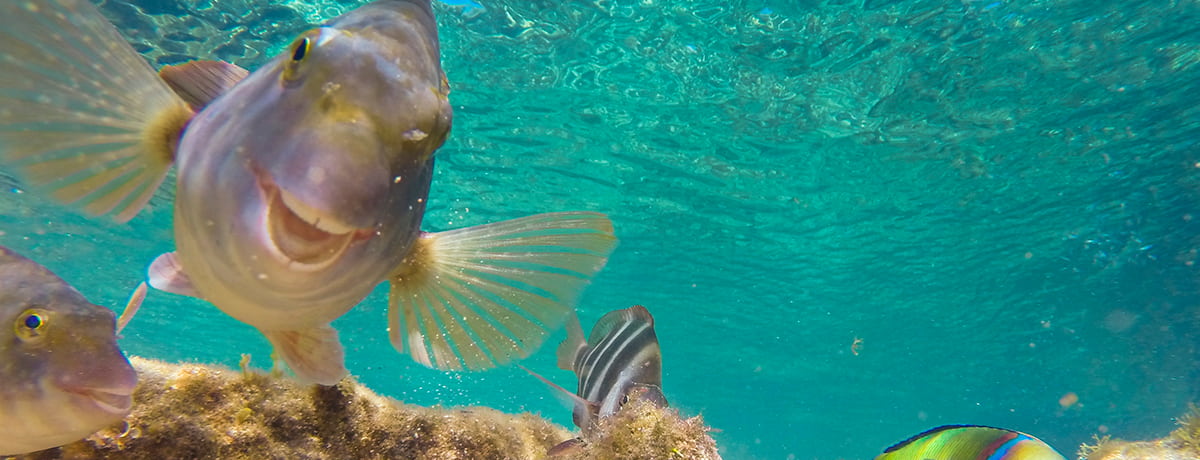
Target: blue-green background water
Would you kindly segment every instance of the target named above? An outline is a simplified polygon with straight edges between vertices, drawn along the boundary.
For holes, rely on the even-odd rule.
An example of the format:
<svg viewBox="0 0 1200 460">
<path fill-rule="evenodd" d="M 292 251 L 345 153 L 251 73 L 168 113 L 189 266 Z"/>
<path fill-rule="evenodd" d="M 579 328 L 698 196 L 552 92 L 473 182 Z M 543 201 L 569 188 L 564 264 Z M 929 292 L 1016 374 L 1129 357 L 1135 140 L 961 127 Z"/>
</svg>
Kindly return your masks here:
<svg viewBox="0 0 1200 460">
<path fill-rule="evenodd" d="M 548 211 L 593 210 L 611 214 L 622 243 L 579 307 L 586 326 L 609 310 L 641 303 L 653 311 L 664 356 L 665 394 L 684 415 L 703 414 L 727 459 L 870 459 L 890 444 L 939 423 L 977 423 L 1020 429 L 1043 438 L 1068 456 L 1100 430 L 1127 440 L 1163 436 L 1200 392 L 1200 271 L 1196 266 L 1200 237 L 1200 3 L 1193 1 L 839 1 L 479 0 L 466 7 L 435 3 L 456 116 L 452 135 L 441 152 L 425 230 L 436 231 Z M 361 4 L 359 0 L 102 0 L 102 9 L 156 66 L 191 59 L 225 59 L 254 69 L 307 27 Z M 127 225 L 89 218 L 13 186 L 0 201 L 0 241 L 54 269 L 98 304 L 120 306 L 155 255 L 171 249 L 169 193 Z M 570 414 L 542 384 L 515 368 L 451 375 L 422 368 L 391 349 L 385 330 L 383 289 L 336 323 L 348 351 L 348 366 L 360 380 L 382 393 L 417 404 L 487 405 L 507 411 L 535 411 L 569 427 Z M 267 343 L 251 329 L 198 301 L 154 291 L 121 340 L 128 353 L 162 359 L 236 364 L 241 353 L 252 353 L 257 366 L 269 366 Z M 574 376 L 556 369 L 551 346 L 524 363 L 569 387 Z M 1058 399 L 1073 391 L 1080 403 L 1064 409 Z"/>
</svg>

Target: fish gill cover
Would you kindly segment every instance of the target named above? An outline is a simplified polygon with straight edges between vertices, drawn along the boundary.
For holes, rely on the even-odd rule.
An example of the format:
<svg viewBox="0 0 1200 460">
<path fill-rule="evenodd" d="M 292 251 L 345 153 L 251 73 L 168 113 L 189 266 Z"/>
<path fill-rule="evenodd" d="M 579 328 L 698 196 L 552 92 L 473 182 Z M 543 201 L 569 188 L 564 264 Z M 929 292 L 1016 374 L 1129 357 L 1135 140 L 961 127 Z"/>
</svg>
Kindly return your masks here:
<svg viewBox="0 0 1200 460">
<path fill-rule="evenodd" d="M 897 439 L 942 423 L 973 423 L 1008 427 L 1036 435 L 1065 453 L 1100 431 L 1133 440 L 1161 435 L 1200 393 L 1198 283 L 1200 136 L 1200 5 L 1193 1 L 1144 3 L 1131 1 L 652 1 L 481 1 L 475 9 L 435 3 L 456 120 L 440 159 L 424 229 L 437 231 L 552 210 L 585 209 L 611 214 L 623 242 L 579 306 L 585 325 L 612 309 L 642 303 L 655 311 L 667 397 L 684 413 L 703 413 L 727 458 L 871 458 Z M 156 67 L 194 59 L 225 59 L 253 70 L 307 28 L 364 2 L 237 0 L 104 0 L 100 7 Z M 12 181 L 0 206 L 2 241 L 55 270 L 99 305 L 120 305 L 155 254 L 171 250 L 169 192 L 126 226 L 88 218 L 26 192 Z M 348 368 L 372 389 L 416 404 L 481 404 L 507 411 L 536 410 L 568 426 L 571 414 L 515 367 L 478 374 L 446 374 L 425 369 L 392 352 L 382 328 L 387 300 L 379 291 L 336 323 L 347 348 Z M 123 335 L 126 352 L 168 360 L 235 362 L 244 351 L 264 366 L 269 347 L 248 328 L 203 303 L 155 292 Z M 524 363 L 551 379 L 569 380 L 546 347 Z"/>
</svg>

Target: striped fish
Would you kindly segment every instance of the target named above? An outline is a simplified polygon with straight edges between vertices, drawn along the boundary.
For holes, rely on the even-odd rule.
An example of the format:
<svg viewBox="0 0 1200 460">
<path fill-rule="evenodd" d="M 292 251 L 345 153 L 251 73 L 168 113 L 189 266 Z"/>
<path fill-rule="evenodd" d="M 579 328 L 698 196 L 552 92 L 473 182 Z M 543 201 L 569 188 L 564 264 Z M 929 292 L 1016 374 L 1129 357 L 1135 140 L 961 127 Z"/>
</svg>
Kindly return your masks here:
<svg viewBox="0 0 1200 460">
<path fill-rule="evenodd" d="M 559 366 L 575 372 L 578 377 L 577 396 L 591 404 L 575 404 L 574 421 L 586 434 L 600 418 L 612 416 L 631 398 L 645 398 L 664 406 L 668 405 L 662 392 L 661 352 L 654 329 L 653 318 L 647 309 L 639 304 L 627 309 L 612 311 L 603 316 L 592 329 L 589 339 L 584 343 L 577 317 L 568 326 L 568 337 L 558 351 Z"/>
<path fill-rule="evenodd" d="M 1041 440 L 1027 434 L 1011 430 L 977 425 L 947 425 L 934 428 L 918 434 L 888 448 L 874 460 L 1066 460 L 1063 456 Z"/>
<path fill-rule="evenodd" d="M 612 311 L 603 316 L 593 328 L 590 336 L 585 342 L 578 318 L 573 316 L 567 325 L 568 336 L 558 350 L 558 366 L 564 369 L 574 371 L 578 377 L 577 390 L 574 394 L 532 371 L 526 370 L 557 390 L 574 402 L 574 423 L 582 429 L 585 436 L 590 435 L 599 419 L 611 416 L 630 400 L 646 399 L 662 407 L 668 405 L 662 390 L 661 353 L 654 329 L 653 318 L 645 307 L 636 305 L 630 308 Z"/>
</svg>

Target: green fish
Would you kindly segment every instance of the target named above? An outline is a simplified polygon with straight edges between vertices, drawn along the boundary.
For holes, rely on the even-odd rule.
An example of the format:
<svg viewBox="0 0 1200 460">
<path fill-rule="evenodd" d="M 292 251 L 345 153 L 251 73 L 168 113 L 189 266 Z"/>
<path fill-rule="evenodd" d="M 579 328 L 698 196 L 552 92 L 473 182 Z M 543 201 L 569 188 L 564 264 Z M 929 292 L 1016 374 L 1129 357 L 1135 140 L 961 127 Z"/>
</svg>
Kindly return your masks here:
<svg viewBox="0 0 1200 460">
<path fill-rule="evenodd" d="M 205 299 L 229 315 L 258 329 L 300 379 L 332 386 L 347 374 L 342 346 L 330 323 L 357 304 L 382 282 L 390 283 L 388 328 L 393 346 L 426 366 L 450 370 L 491 368 L 527 356 L 566 320 L 583 288 L 605 264 L 616 243 L 610 219 L 591 212 L 550 213 L 433 234 L 420 231 L 434 169 L 434 154 L 448 136 L 452 117 L 434 17 L 428 0 L 383 0 L 372 2 L 300 35 L 283 53 L 252 73 L 225 62 L 199 61 L 154 71 L 88 0 L 2 1 L 0 27 L 6 45 L 0 51 L 0 162 L 60 200 L 125 222 L 140 211 L 175 164 L 174 251 L 158 257 L 149 268 L 149 284 L 158 289 Z"/>
<path fill-rule="evenodd" d="M 46 268 L 5 248 L 0 246 L 0 320 L 6 325 L 0 331 L 0 455 L 14 455 L 51 448 L 80 439 L 123 418 L 130 412 L 132 395 L 137 383 L 137 375 L 116 343 L 114 312 L 90 303 L 77 291 Z"/>
<path fill-rule="evenodd" d="M 1006 429 L 974 425 L 946 425 L 927 430 L 888 448 L 874 460 L 1066 460 L 1063 456 L 1039 439 L 1024 433 Z"/>
</svg>

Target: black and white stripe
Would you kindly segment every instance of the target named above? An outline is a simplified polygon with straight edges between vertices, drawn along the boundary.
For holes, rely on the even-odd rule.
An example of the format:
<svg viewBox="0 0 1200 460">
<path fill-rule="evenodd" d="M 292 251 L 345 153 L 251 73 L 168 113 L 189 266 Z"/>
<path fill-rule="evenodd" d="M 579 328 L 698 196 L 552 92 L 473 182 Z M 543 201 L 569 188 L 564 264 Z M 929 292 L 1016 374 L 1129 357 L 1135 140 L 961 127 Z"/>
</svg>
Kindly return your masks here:
<svg viewBox="0 0 1200 460">
<path fill-rule="evenodd" d="M 627 309 L 611 311 L 600 319 L 594 327 L 586 346 L 578 347 L 573 367 L 578 377 L 577 395 L 583 399 L 594 404 L 587 407 L 576 406 L 575 423 L 582 428 L 588 429 L 597 418 L 610 416 L 620 409 L 630 391 L 636 387 L 661 388 L 661 353 L 653 325 L 653 318 L 645 308 L 639 305 Z"/>
</svg>

